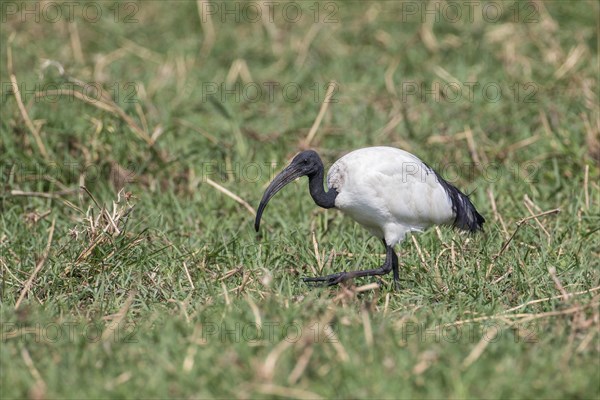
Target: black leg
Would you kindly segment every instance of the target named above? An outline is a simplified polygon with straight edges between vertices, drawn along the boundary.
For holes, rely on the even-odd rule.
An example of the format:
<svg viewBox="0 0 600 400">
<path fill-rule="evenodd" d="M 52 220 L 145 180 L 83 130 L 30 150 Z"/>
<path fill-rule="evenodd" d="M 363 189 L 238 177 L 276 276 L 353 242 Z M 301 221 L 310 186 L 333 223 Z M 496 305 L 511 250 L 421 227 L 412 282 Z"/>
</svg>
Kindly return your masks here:
<svg viewBox="0 0 600 400">
<path fill-rule="evenodd" d="M 398 287 L 399 279 L 399 266 L 397 254 L 392 250 L 392 266 L 393 276 L 396 287 Z M 388 247 L 386 242 L 383 238 L 383 243 L 387 250 Z"/>
<path fill-rule="evenodd" d="M 399 279 L 398 266 L 398 259 L 392 247 L 387 245 L 384 239 L 384 244 L 386 247 L 386 258 L 383 265 L 379 268 L 363 270 L 358 270 L 347 272 L 342 272 L 320 277 L 308 278 L 303 278 L 303 282 L 317 283 L 321 283 L 328 286 L 332 286 L 353 278 L 368 276 L 378 276 L 387 274 L 393 270 L 394 272 L 394 281 L 397 283 Z"/>
<path fill-rule="evenodd" d="M 399 264 L 397 255 L 394 250 L 393 252 L 392 250 L 392 267 L 394 282 L 394 286 L 396 290 L 400 290 L 399 277 Z M 386 248 L 387 248 L 387 244 L 384 238 L 383 243 Z"/>
<path fill-rule="evenodd" d="M 399 267 L 398 258 L 395 252 L 395 251 L 392 250 L 392 258 L 393 256 L 392 263 L 393 275 L 394 281 L 394 285 L 396 290 L 400 290 L 399 279 Z"/>
</svg>

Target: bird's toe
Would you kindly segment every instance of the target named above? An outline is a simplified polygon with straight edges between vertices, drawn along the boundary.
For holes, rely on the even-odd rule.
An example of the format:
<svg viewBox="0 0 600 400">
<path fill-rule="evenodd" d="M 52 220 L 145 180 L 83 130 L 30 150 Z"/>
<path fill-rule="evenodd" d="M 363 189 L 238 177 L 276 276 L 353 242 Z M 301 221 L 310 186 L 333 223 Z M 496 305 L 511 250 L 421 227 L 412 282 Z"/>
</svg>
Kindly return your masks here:
<svg viewBox="0 0 600 400">
<path fill-rule="evenodd" d="M 346 272 L 342 272 L 329 275 L 317 277 L 311 277 L 303 278 L 303 281 L 307 283 L 314 283 L 320 285 L 329 286 L 333 286 L 338 284 L 344 281 L 346 277 Z"/>
</svg>

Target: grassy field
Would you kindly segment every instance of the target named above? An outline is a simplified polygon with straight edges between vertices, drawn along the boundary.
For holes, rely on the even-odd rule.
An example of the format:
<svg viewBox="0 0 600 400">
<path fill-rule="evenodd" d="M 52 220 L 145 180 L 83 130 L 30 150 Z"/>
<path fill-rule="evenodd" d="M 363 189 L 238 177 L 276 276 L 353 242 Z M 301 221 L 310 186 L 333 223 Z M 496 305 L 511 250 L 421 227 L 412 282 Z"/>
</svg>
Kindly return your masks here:
<svg viewBox="0 0 600 400">
<path fill-rule="evenodd" d="M 2 86 L 0 134 L 1 398 L 329 398 L 600 398 L 600 241 L 599 2 L 557 2 L 308 2 L 148 2 L 2 3 L 0 67 Z M 300 277 L 378 266 L 384 260 L 380 242 L 338 211 L 318 209 L 310 199 L 305 177 L 278 194 L 268 205 L 259 236 L 253 230 L 254 211 L 268 182 L 300 149 L 315 148 L 328 166 L 351 149 L 373 145 L 391 145 L 413 152 L 467 193 L 487 220 L 484 234 L 466 235 L 443 226 L 411 237 L 398 247 L 402 288 L 394 290 L 391 277 L 357 280 L 341 287 L 311 288 Z"/>
</svg>

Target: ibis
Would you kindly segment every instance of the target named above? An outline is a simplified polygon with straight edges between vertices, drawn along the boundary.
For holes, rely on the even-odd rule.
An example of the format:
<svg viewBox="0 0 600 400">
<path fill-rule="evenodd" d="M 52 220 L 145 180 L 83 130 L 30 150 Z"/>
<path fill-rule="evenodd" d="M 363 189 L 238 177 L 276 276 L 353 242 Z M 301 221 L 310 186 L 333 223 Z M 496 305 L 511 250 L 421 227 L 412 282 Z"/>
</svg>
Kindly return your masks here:
<svg viewBox="0 0 600 400">
<path fill-rule="evenodd" d="M 367 147 L 350 152 L 335 162 L 327 174 L 327 192 L 324 188 L 324 165 L 318 154 L 312 150 L 303 151 L 294 157 L 291 163 L 276 176 L 266 189 L 258 208 L 255 221 L 255 228 L 258 233 L 262 215 L 270 199 L 287 184 L 302 176 L 307 176 L 310 194 L 316 205 L 326 209 L 336 208 L 352 218 L 384 243 L 386 255 L 384 263 L 379 268 L 340 272 L 324 276 L 304 278 L 304 281 L 330 286 L 358 277 L 385 275 L 392 271 L 396 286 L 399 280 L 398 259 L 393 247 L 399 243 L 411 232 L 420 232 L 434 225 L 450 225 L 461 230 L 472 232 L 482 230 L 485 219 L 477 210 L 467 195 L 445 180 L 435 171 L 413 154 L 397 148 L 387 147 Z"/>
</svg>

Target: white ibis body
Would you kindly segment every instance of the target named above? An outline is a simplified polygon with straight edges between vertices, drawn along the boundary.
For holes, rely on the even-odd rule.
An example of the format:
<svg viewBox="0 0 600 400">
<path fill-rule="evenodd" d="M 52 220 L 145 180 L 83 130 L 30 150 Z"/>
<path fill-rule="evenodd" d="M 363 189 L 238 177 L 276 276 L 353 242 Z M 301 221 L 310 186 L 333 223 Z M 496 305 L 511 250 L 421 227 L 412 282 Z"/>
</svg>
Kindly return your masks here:
<svg viewBox="0 0 600 400">
<path fill-rule="evenodd" d="M 481 229 L 485 220 L 477 211 L 467 196 L 445 180 L 432 169 L 411 153 L 393 147 L 369 147 L 356 150 L 342 157 L 332 165 L 327 176 L 327 192 L 323 187 L 324 169 L 322 161 L 316 152 L 311 150 L 301 152 L 292 161 L 271 183 L 266 190 L 260 203 L 255 222 L 255 228 L 258 232 L 262 214 L 269 200 L 287 184 L 302 176 L 308 176 L 310 193 L 316 204 L 324 208 L 336 208 L 348 215 L 377 237 L 383 240 L 386 250 L 385 263 L 379 268 L 338 273 L 321 277 L 303 278 L 307 282 L 317 282 L 334 285 L 351 278 L 364 276 L 383 275 L 393 271 L 395 281 L 399 281 L 398 260 L 393 247 L 404 239 L 407 233 L 414 231 L 422 231 L 433 225 L 450 225 L 463 230 L 474 232 Z"/>
</svg>

